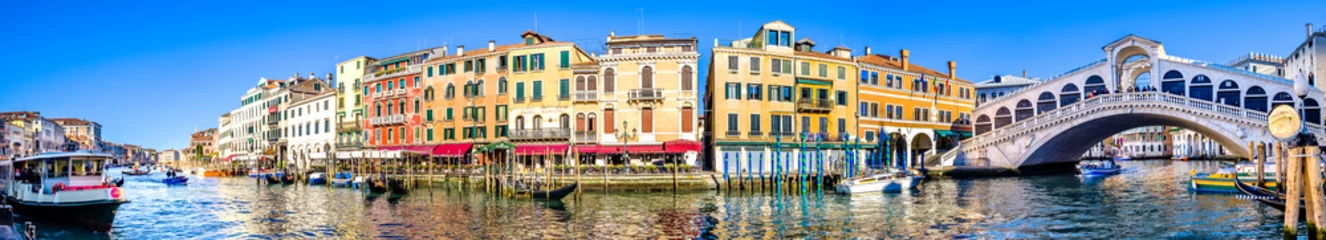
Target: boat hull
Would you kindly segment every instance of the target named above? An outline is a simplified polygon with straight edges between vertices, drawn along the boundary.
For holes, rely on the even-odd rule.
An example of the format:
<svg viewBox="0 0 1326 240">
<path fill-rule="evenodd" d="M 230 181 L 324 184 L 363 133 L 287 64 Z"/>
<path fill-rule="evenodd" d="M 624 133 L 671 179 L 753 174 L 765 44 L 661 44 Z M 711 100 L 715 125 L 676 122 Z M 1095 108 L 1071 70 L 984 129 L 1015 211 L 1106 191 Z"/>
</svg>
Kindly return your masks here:
<svg viewBox="0 0 1326 240">
<path fill-rule="evenodd" d="M 1240 192 L 1236 184 L 1236 180 L 1234 178 L 1212 177 L 1208 175 L 1195 175 L 1190 177 L 1190 189 L 1191 189 L 1197 192 L 1214 193 L 1236 193 Z M 1278 183 L 1273 181 L 1266 181 L 1266 187 L 1273 189 L 1278 188 Z"/>
<path fill-rule="evenodd" d="M 549 191 L 520 191 L 516 193 L 516 196 L 520 197 L 543 200 L 559 200 L 572 193 L 573 193 L 576 188 L 578 188 L 578 183 L 572 183 L 572 184 L 556 189 Z"/>
<path fill-rule="evenodd" d="M 180 185 L 187 184 L 188 178 L 184 177 L 178 177 L 176 178 L 167 178 L 162 180 L 163 183 L 170 185 Z"/>
<path fill-rule="evenodd" d="M 8 202 L 13 206 L 16 214 L 31 217 L 48 221 L 72 223 L 82 225 L 93 230 L 101 232 L 108 232 L 113 228 L 115 216 L 121 204 L 128 203 L 128 200 L 112 200 L 83 203 L 49 204 L 20 201 L 12 198 L 7 198 Z"/>
</svg>

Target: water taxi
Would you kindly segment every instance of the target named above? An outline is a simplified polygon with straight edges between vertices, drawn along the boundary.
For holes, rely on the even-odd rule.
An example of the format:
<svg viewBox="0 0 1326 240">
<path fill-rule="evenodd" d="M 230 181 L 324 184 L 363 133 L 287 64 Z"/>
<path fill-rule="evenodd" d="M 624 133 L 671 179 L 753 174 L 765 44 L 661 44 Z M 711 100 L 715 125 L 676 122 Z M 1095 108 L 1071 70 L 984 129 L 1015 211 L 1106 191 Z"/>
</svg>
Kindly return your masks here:
<svg viewBox="0 0 1326 240">
<path fill-rule="evenodd" d="M 86 151 L 75 152 L 50 152 L 11 161 L 0 162 L 0 188 L 6 201 L 13 206 L 16 214 L 53 221 L 61 221 L 79 224 L 97 231 L 106 232 L 111 231 L 119 206 L 128 202 L 122 189 L 107 181 L 104 175 L 105 166 L 112 157 L 111 155 Z"/>
<path fill-rule="evenodd" d="M 846 180 L 835 185 L 835 190 L 840 193 L 847 194 L 853 194 L 873 192 L 900 192 L 904 189 L 915 189 L 919 183 L 923 180 L 923 176 L 906 171 L 891 171 L 883 173 L 877 174 Z"/>
<path fill-rule="evenodd" d="M 1095 176 L 1112 175 L 1117 174 L 1121 172 L 1121 167 L 1111 160 L 1112 161 L 1108 161 L 1097 163 L 1084 163 L 1078 164 L 1077 168 L 1081 174 L 1091 176 Z"/>
</svg>

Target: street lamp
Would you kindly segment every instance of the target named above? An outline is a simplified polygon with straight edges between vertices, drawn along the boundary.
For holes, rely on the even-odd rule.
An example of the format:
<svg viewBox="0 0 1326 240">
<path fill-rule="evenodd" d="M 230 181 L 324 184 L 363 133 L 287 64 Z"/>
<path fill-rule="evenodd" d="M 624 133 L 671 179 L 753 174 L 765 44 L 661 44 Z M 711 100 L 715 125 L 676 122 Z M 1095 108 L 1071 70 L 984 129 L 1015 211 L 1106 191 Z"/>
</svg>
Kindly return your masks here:
<svg viewBox="0 0 1326 240">
<path fill-rule="evenodd" d="M 1306 104 L 1307 96 L 1312 88 L 1307 81 L 1307 79 L 1301 71 L 1294 81 L 1294 90 L 1296 94 L 1300 99 L 1301 104 L 1299 109 L 1306 115 Z M 1301 130 L 1297 137 L 1290 144 L 1294 146 L 1317 146 L 1318 144 L 1315 138 L 1311 132 L 1309 132 L 1306 122 L 1307 117 L 1302 115 L 1302 125 Z"/>
<path fill-rule="evenodd" d="M 626 143 L 638 137 L 637 129 L 630 129 L 630 131 L 626 131 L 629 121 L 623 121 L 622 128 L 615 128 L 614 135 L 623 145 L 623 149 L 622 156 L 623 162 L 629 165 L 629 151 L 625 148 Z M 630 168 L 628 166 L 628 174 Z"/>
</svg>

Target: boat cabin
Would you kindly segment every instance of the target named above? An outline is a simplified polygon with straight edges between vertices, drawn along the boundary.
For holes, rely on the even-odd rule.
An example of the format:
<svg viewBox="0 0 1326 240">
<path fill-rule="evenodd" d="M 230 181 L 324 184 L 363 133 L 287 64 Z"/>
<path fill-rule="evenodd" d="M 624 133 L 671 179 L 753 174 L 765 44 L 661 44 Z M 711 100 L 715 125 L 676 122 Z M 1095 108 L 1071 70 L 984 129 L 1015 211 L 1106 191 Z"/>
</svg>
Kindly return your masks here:
<svg viewBox="0 0 1326 240">
<path fill-rule="evenodd" d="M 59 152 L 47 153 L 0 163 L 0 181 L 6 193 L 10 193 L 9 187 L 20 184 L 38 190 L 42 193 L 51 193 L 57 184 L 63 188 L 97 187 L 105 186 L 104 170 L 111 157 L 110 155 L 85 151 L 77 152 Z"/>
</svg>

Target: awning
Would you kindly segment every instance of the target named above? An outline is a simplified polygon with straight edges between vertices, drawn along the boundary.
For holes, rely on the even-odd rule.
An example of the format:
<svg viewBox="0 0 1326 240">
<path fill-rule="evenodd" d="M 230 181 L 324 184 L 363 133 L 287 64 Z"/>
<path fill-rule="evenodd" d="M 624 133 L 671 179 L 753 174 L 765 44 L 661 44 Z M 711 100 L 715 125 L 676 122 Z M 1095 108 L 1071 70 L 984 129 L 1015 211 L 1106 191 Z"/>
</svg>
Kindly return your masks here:
<svg viewBox="0 0 1326 240">
<path fill-rule="evenodd" d="M 659 144 L 660 145 L 627 145 L 625 150 L 629 153 L 664 153 L 664 149 L 663 145 Z"/>
<path fill-rule="evenodd" d="M 474 143 L 456 143 L 452 144 L 443 144 L 437 145 L 432 148 L 430 152 L 432 156 L 450 157 L 458 157 L 462 156 L 468 152 L 472 147 Z"/>
<path fill-rule="evenodd" d="M 957 133 L 959 133 L 962 138 L 969 138 L 973 137 L 973 133 L 970 131 L 957 131 Z"/>
<path fill-rule="evenodd" d="M 222 159 L 222 161 L 230 161 L 236 156 L 238 155 L 236 154 L 233 154 L 229 155 Z"/>
<path fill-rule="evenodd" d="M 378 149 L 376 150 L 383 151 L 395 151 L 402 150 L 405 148 L 401 146 L 381 146 L 376 148 Z"/>
<path fill-rule="evenodd" d="M 386 65 L 393 64 L 395 63 L 404 61 L 410 59 L 407 57 L 401 57 L 399 58 L 386 60 L 379 63 L 378 65 Z"/>
<path fill-rule="evenodd" d="M 553 154 L 555 155 L 565 153 L 569 146 L 568 144 L 528 144 L 524 145 L 517 145 L 514 151 L 516 155 L 534 155 Z"/>
<path fill-rule="evenodd" d="M 485 152 L 489 151 L 498 150 L 506 150 L 515 149 L 516 147 L 515 145 L 508 142 L 495 142 L 483 146 L 478 149 L 481 151 L 485 151 Z"/>
<path fill-rule="evenodd" d="M 670 153 L 702 152 L 703 147 L 701 143 L 695 141 L 687 140 L 674 140 L 663 143 L 663 145 L 665 152 Z"/>
<path fill-rule="evenodd" d="M 411 152 L 421 154 L 429 154 L 436 145 L 422 145 L 418 146 L 406 146 L 402 147 L 403 152 L 404 151 Z"/>
<path fill-rule="evenodd" d="M 580 146 L 576 146 L 575 151 L 582 154 L 618 154 L 622 153 L 623 146 L 618 145 L 614 146 L 610 145 L 584 145 Z"/>
<path fill-rule="evenodd" d="M 956 132 L 947 130 L 934 130 L 935 134 L 940 138 L 951 138 L 959 135 Z"/>
<path fill-rule="evenodd" d="M 804 84 L 823 85 L 832 85 L 830 81 L 818 80 L 813 79 L 797 78 L 796 81 L 797 84 Z"/>
</svg>

